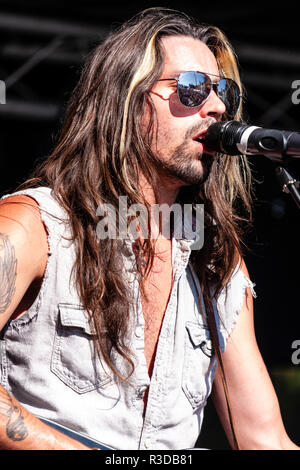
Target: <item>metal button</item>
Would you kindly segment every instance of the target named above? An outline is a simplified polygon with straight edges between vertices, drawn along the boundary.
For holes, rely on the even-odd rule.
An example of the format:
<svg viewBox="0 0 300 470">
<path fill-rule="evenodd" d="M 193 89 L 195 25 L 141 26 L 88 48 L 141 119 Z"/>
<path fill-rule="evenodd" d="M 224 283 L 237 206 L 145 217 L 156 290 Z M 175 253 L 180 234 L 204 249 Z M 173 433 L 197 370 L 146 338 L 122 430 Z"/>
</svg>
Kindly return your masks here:
<svg viewBox="0 0 300 470">
<path fill-rule="evenodd" d="M 143 398 L 144 394 L 148 387 L 147 385 L 145 385 L 141 386 L 137 391 L 137 394 L 138 398 Z"/>
<path fill-rule="evenodd" d="M 143 327 L 141 326 L 137 326 L 135 330 L 135 334 L 137 337 L 141 337 L 143 334 Z"/>
</svg>

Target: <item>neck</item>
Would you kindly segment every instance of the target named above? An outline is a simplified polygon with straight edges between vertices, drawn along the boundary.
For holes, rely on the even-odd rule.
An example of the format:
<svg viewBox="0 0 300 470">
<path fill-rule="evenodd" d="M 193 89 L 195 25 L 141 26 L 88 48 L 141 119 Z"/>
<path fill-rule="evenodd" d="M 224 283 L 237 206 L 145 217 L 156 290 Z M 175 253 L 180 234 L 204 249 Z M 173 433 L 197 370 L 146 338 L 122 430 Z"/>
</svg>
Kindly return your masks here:
<svg viewBox="0 0 300 470">
<path fill-rule="evenodd" d="M 167 204 L 170 206 L 175 203 L 178 194 L 180 189 L 181 185 L 179 181 L 172 180 L 166 177 L 160 177 L 159 179 L 157 199 L 155 197 L 153 187 L 145 177 L 142 174 L 140 177 L 139 186 L 140 190 L 144 197 L 147 203 L 151 205 L 156 204 Z"/>
<path fill-rule="evenodd" d="M 175 203 L 179 191 L 182 184 L 177 180 L 172 180 L 169 178 L 160 176 L 159 179 L 157 199 L 155 196 L 155 193 L 152 186 L 146 178 L 142 175 L 140 175 L 139 184 L 139 188 L 145 199 L 147 203 L 151 206 L 155 204 L 161 205 L 164 204 L 171 206 Z M 152 237 L 157 238 L 161 238 L 162 236 L 160 233 L 159 227 L 157 223 L 158 221 L 154 219 L 150 221 Z"/>
</svg>

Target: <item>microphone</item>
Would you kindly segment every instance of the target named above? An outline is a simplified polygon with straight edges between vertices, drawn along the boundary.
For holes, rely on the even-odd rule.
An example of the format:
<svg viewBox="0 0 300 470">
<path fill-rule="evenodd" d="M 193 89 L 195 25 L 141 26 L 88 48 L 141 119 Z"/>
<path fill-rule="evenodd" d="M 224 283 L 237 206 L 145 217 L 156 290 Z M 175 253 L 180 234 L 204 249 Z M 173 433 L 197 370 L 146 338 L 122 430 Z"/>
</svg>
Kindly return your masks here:
<svg viewBox="0 0 300 470">
<path fill-rule="evenodd" d="M 261 127 L 245 125 L 237 121 L 229 121 L 227 122 L 218 122 L 211 125 L 205 134 L 203 142 L 205 147 L 210 150 L 230 155 L 238 155 L 242 154 L 255 155 L 259 154 L 267 157 L 274 161 L 281 162 L 288 158 L 300 158 L 300 133 L 296 132 L 267 129 Z"/>
</svg>

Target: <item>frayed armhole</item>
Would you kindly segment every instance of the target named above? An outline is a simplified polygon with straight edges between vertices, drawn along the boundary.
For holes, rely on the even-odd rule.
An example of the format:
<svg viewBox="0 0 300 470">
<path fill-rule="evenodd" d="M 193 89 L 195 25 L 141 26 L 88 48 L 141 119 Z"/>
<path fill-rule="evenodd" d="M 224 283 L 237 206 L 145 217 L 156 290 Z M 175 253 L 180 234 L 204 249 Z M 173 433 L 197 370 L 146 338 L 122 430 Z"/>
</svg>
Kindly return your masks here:
<svg viewBox="0 0 300 470">
<path fill-rule="evenodd" d="M 255 299 L 257 297 L 254 289 L 255 285 L 244 273 L 238 265 L 234 271 L 230 280 L 225 288 L 220 293 L 216 302 L 214 302 L 214 310 L 218 327 L 220 345 L 222 353 L 225 351 L 226 343 L 237 323 L 239 314 L 243 306 L 246 289 L 250 288 L 252 294 Z"/>
</svg>

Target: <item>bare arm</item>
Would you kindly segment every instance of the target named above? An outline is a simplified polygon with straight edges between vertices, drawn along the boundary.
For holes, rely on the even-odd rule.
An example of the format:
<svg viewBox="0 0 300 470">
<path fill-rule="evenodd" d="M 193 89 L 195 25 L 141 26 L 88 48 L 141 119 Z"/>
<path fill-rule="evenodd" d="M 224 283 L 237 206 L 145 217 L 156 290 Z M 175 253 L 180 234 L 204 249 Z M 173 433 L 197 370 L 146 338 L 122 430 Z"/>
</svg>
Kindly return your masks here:
<svg viewBox="0 0 300 470">
<path fill-rule="evenodd" d="M 271 381 L 257 345 L 254 330 L 252 295 L 250 289 L 247 289 L 243 306 L 236 326 L 228 340 L 225 352 L 222 357 L 229 391 L 229 396 L 238 440 L 241 449 L 286 449 L 300 449 L 288 438 L 283 424 L 277 397 Z M 220 372 L 217 370 L 212 393 L 215 406 L 231 446 L 233 447 L 231 432 Z M 243 263 L 243 270 L 248 277 L 247 269 Z"/>
<path fill-rule="evenodd" d="M 0 202 L 0 330 L 20 305 L 28 289 L 33 282 L 42 279 L 46 265 L 48 256 L 48 249 L 47 234 L 41 219 L 37 203 L 33 199 L 23 196 L 14 196 Z"/>
<path fill-rule="evenodd" d="M 1 385 L 0 387 L 0 449 L 13 450 L 89 450 L 86 446 L 51 428 L 42 422 L 31 414 L 15 400 L 13 396 L 6 391 Z"/>
<path fill-rule="evenodd" d="M 33 199 L 22 196 L 14 196 L 0 202 L 0 331 L 16 310 L 20 310 L 20 306 L 29 287 L 33 282 L 42 278 L 47 263 L 48 251 L 47 233 L 41 219 L 37 203 Z M 0 449 L 55 449 L 59 450 L 66 449 L 88 449 L 84 445 L 72 439 L 49 427 L 31 414 L 4 388 L 0 385 Z"/>
</svg>

